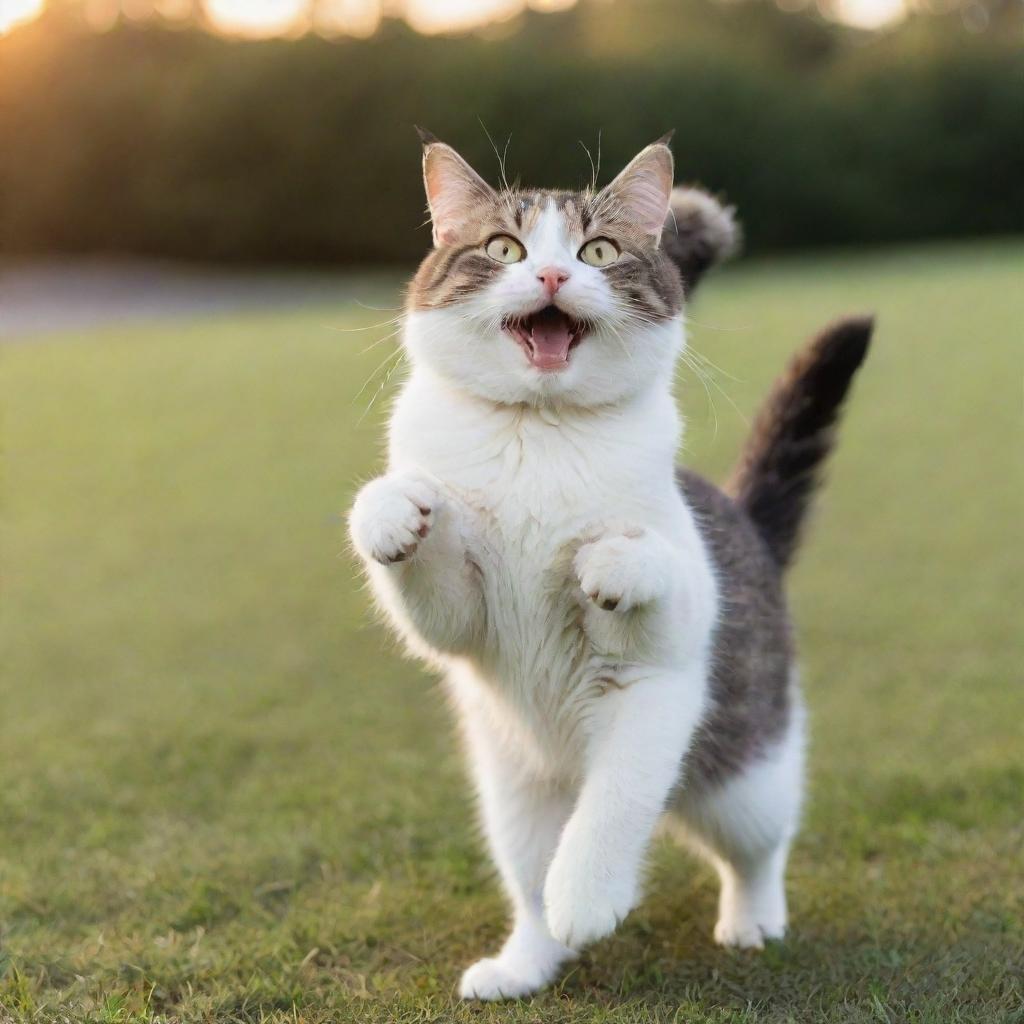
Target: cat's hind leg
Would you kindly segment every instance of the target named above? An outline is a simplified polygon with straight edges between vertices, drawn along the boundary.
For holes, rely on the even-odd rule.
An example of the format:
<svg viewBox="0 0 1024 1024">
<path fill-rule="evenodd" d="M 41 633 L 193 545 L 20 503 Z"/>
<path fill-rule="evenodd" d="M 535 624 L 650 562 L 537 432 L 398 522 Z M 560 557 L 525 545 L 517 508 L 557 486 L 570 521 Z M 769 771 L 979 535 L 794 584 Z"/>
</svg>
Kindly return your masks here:
<svg viewBox="0 0 1024 1024">
<path fill-rule="evenodd" d="M 477 701 L 468 688 L 453 685 L 479 799 L 482 822 L 490 851 L 513 909 L 513 929 L 496 955 L 478 960 L 463 972 L 459 988 L 460 998 L 488 1000 L 513 999 L 531 994 L 553 982 L 563 964 L 577 955 L 552 937 L 543 915 L 543 886 L 546 872 L 573 804 L 572 794 L 532 774 L 521 753 L 509 748 L 507 737 L 484 705 Z"/>
<path fill-rule="evenodd" d="M 773 748 L 721 784 L 698 785 L 683 791 L 673 803 L 666 820 L 670 832 L 714 865 L 721 882 L 718 918 L 713 937 L 720 945 L 745 948 L 761 948 L 765 940 L 782 938 L 787 926 L 785 873 L 789 847 L 797 827 L 802 799 L 804 747 L 802 714 L 796 713 L 783 738 Z"/>
<path fill-rule="evenodd" d="M 713 858 L 720 877 L 719 915 L 714 930 L 715 941 L 722 946 L 744 948 L 762 948 L 766 940 L 783 938 L 787 924 L 787 909 L 784 878 L 788 849 L 788 843 L 781 843 L 769 851 L 759 851 L 750 858 Z"/>
</svg>

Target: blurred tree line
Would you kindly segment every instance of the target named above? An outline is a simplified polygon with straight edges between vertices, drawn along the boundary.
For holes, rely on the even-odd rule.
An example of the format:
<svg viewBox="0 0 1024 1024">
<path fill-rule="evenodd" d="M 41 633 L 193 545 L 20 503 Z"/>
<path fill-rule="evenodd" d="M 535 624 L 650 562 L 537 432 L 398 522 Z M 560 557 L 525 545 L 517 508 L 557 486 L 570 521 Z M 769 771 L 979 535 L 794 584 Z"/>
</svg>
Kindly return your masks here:
<svg viewBox="0 0 1024 1024">
<path fill-rule="evenodd" d="M 493 182 L 499 164 L 483 125 L 506 156 L 507 177 L 534 184 L 575 186 L 590 180 L 591 166 L 580 140 L 601 160 L 601 182 L 641 146 L 674 126 L 678 179 L 703 183 L 738 205 L 753 249 L 1024 232 L 1024 31 L 1017 5 L 990 3 L 966 30 L 964 9 L 910 17 L 898 29 L 869 34 L 751 0 L 620 0 L 604 4 L 585 1 L 560 14 L 527 13 L 514 22 L 460 37 L 424 37 L 390 19 L 370 38 L 239 40 L 150 20 L 119 20 L 103 32 L 84 29 L 66 6 L 0 39 L 0 250 L 10 253 L 116 251 L 218 260 L 377 263 L 415 259 L 427 243 L 414 122 L 456 145 Z"/>
</svg>

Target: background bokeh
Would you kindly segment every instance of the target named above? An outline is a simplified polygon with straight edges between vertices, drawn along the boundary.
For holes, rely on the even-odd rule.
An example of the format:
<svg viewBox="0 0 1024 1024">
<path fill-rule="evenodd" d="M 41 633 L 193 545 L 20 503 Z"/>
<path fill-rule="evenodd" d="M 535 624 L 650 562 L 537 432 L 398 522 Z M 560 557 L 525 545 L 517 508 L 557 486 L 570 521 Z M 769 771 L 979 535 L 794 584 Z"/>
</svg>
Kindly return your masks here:
<svg viewBox="0 0 1024 1024">
<path fill-rule="evenodd" d="M 1024 543 L 1024 4 L 1011 0 L 471 0 L 0 0 L 0 1023 L 118 1024 L 1022 1024 L 1024 1000 Z M 453 998 L 461 969 L 501 943 L 506 908 L 477 834 L 457 742 L 435 682 L 374 621 L 342 524 L 357 487 L 380 469 L 388 405 L 406 370 L 399 342 L 403 283 L 428 244 L 414 122 L 457 145 L 493 182 L 502 152 L 510 179 L 569 187 L 591 178 L 590 150 L 603 183 L 639 148 L 673 126 L 679 181 L 699 181 L 738 206 L 748 252 L 708 277 L 686 310 L 689 357 L 676 382 L 688 429 L 680 458 L 717 481 L 728 472 L 770 383 L 804 339 L 840 313 L 874 311 L 877 335 L 853 391 L 812 529 L 788 581 L 812 726 L 807 809 L 789 870 L 792 930 L 762 954 L 725 953 L 711 942 L 716 886 L 710 870 L 663 843 L 653 847 L 647 897 L 611 939 L 595 945 L 551 992 L 516 1006 L 470 1007 Z"/>
<path fill-rule="evenodd" d="M 705 182 L 742 210 L 751 250 L 1013 233 L 1024 230 L 1024 7 L 1018 0 L 930 0 L 878 32 L 827 18 L 820 9 L 784 10 L 764 0 L 586 0 L 550 12 L 504 4 L 505 20 L 484 22 L 475 33 L 423 36 L 392 10 L 366 39 L 338 33 L 374 2 L 291 4 L 290 36 L 253 41 L 202 30 L 220 24 L 282 28 L 267 0 L 234 4 L 251 21 L 211 23 L 202 3 L 50 3 L 39 18 L 0 39 L 0 249 L 13 252 L 97 252 L 99 250 L 230 261 L 363 264 L 410 261 L 423 251 L 423 197 L 414 172 L 417 152 L 411 125 L 419 122 L 456 147 L 495 180 L 499 164 L 487 134 L 506 157 L 510 176 L 551 187 L 585 183 L 592 170 L 582 142 L 606 170 L 620 165 L 644 143 L 674 129 L 680 179 Z M 473 6 L 438 0 L 411 13 L 433 11 L 440 27 Z M 853 0 L 884 13 L 889 0 Z"/>
</svg>

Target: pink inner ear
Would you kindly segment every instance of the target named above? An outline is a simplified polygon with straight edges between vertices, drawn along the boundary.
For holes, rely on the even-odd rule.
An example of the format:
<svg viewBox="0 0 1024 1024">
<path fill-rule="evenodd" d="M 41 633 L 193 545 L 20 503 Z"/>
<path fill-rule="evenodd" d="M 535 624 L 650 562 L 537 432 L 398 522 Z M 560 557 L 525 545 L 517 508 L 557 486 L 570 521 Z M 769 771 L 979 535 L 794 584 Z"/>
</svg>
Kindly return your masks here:
<svg viewBox="0 0 1024 1024">
<path fill-rule="evenodd" d="M 449 147 L 440 145 L 430 147 L 425 156 L 424 167 L 424 182 L 431 214 L 435 242 L 439 244 L 452 244 L 458 240 L 460 229 L 467 220 L 475 204 L 485 198 L 489 188 L 470 166 Z"/>
<path fill-rule="evenodd" d="M 673 179 L 672 157 L 665 146 L 652 146 L 637 157 L 609 186 L 626 214 L 646 232 L 660 237 L 668 211 Z"/>
<path fill-rule="evenodd" d="M 671 182 L 666 183 L 662 178 L 645 174 L 631 184 L 630 200 L 637 222 L 650 234 L 660 234 L 668 213 Z"/>
<path fill-rule="evenodd" d="M 454 239 L 460 219 L 460 184 L 445 157 L 440 156 L 435 159 L 428 158 L 425 174 L 425 185 L 436 239 L 450 244 Z"/>
</svg>

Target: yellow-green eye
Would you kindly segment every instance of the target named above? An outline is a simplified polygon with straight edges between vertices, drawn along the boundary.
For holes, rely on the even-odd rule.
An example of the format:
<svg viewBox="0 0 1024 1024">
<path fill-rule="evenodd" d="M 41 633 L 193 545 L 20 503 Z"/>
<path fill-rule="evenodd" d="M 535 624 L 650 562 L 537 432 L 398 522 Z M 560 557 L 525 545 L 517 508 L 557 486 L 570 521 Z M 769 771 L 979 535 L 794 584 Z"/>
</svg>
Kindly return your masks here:
<svg viewBox="0 0 1024 1024">
<path fill-rule="evenodd" d="M 490 239 L 486 246 L 486 252 L 489 257 L 497 262 L 504 264 L 512 264 L 520 261 L 525 257 L 525 252 L 521 244 L 511 236 L 505 235 L 497 235 Z"/>
<path fill-rule="evenodd" d="M 583 245 L 578 254 L 578 258 L 585 263 L 593 267 L 602 268 L 609 266 L 618 260 L 620 253 L 616 244 L 607 238 L 597 238 L 591 240 Z"/>
</svg>

